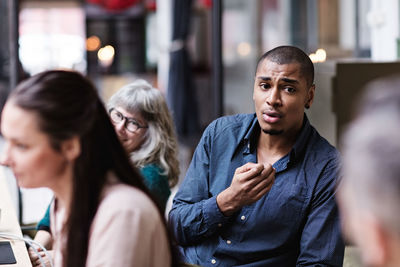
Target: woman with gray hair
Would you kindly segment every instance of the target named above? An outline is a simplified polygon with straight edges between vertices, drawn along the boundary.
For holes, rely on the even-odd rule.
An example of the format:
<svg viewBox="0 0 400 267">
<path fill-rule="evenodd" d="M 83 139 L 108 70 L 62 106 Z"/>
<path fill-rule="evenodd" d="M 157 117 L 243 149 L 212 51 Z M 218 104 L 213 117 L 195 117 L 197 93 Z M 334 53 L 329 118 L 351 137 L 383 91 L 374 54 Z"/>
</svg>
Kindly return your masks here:
<svg viewBox="0 0 400 267">
<path fill-rule="evenodd" d="M 139 168 L 144 179 L 145 184 L 158 201 L 162 209 L 165 210 L 166 203 L 171 192 L 170 188 L 177 184 L 179 173 L 179 163 L 177 159 L 177 142 L 172 117 L 168 109 L 165 99 L 159 90 L 152 87 L 149 83 L 144 80 L 136 80 L 136 81 L 121 88 L 111 97 L 107 105 L 110 117 L 120 140 L 135 166 Z"/>
</svg>

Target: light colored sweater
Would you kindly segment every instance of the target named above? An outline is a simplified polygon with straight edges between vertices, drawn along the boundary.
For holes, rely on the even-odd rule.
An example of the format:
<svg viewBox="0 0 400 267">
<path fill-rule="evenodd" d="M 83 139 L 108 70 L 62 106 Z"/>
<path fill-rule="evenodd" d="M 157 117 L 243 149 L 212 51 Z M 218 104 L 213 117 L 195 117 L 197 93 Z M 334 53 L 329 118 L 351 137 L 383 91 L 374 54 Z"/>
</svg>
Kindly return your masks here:
<svg viewBox="0 0 400 267">
<path fill-rule="evenodd" d="M 86 267 L 115 266 L 122 266 L 126 267 L 135 266 L 151 267 L 166 266 L 170 266 L 171 256 L 166 231 L 161 219 L 160 215 L 155 206 L 145 194 L 136 188 L 118 183 L 107 186 L 104 192 L 103 197 L 95 216 L 91 227 L 89 244 Z M 61 266 L 62 259 L 58 248 L 55 254 L 55 267 Z M 61 246 L 64 238 L 58 234 L 56 234 L 55 246 Z M 60 220 L 57 216 L 54 221 L 52 215 L 51 224 Z"/>
</svg>

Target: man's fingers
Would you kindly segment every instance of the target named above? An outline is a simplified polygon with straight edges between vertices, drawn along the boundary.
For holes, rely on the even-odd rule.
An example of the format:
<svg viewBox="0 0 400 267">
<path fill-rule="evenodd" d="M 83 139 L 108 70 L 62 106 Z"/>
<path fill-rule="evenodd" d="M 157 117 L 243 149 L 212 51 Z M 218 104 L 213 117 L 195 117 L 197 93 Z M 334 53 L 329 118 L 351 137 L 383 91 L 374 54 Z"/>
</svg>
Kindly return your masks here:
<svg viewBox="0 0 400 267">
<path fill-rule="evenodd" d="M 250 183 L 251 186 L 255 186 L 261 182 L 262 181 L 269 178 L 268 177 L 272 174 L 275 175 L 275 169 L 270 166 L 269 168 L 257 169 L 253 169 L 250 171 L 249 172 L 238 175 L 239 179 L 243 179 L 241 180 L 248 183 Z"/>
<path fill-rule="evenodd" d="M 275 181 L 275 176 L 276 170 L 274 169 L 270 172 L 269 176 L 264 179 L 260 184 L 255 187 L 256 196 L 255 196 L 257 200 L 261 198 L 263 196 L 268 192 L 270 191 Z"/>
<path fill-rule="evenodd" d="M 246 164 L 239 167 L 235 170 L 235 174 L 238 174 L 243 173 L 248 171 L 251 165 L 249 164 L 251 163 L 246 163 Z"/>
<path fill-rule="evenodd" d="M 257 171 L 261 172 L 264 167 L 262 164 L 249 162 L 245 164 L 244 165 L 239 167 L 235 170 L 235 174 L 246 173 L 250 171 L 254 171 L 257 172 Z"/>
<path fill-rule="evenodd" d="M 272 174 L 272 172 L 275 176 L 275 170 L 272 166 L 268 164 L 269 165 L 264 165 L 264 169 L 263 170 L 260 174 L 261 177 L 262 175 L 262 178 L 266 178 Z"/>
<path fill-rule="evenodd" d="M 268 187 L 270 188 L 274 182 L 275 178 L 275 170 L 273 169 L 272 171 L 268 170 L 262 173 L 262 174 L 252 181 L 253 182 L 252 187 L 252 191 L 256 193 L 256 194 L 265 188 Z"/>
<path fill-rule="evenodd" d="M 245 172 L 235 174 L 235 177 L 233 177 L 240 180 L 243 182 L 251 181 L 253 179 L 261 174 L 264 168 L 262 164 L 257 164 L 259 165 L 254 165 L 253 167 L 249 169 Z"/>
</svg>

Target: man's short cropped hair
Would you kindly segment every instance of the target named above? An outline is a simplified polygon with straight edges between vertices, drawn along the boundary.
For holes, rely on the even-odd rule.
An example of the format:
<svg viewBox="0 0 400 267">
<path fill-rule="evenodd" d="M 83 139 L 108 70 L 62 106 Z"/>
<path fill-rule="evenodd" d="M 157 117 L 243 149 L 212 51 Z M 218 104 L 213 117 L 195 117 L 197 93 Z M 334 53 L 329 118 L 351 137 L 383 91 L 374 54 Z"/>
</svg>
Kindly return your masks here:
<svg viewBox="0 0 400 267">
<path fill-rule="evenodd" d="M 280 64 L 285 64 L 296 63 L 300 64 L 301 72 L 304 76 L 306 80 L 308 89 L 310 88 L 314 81 L 314 66 L 311 60 L 307 54 L 299 48 L 292 46 L 280 46 L 268 51 L 261 56 L 257 64 L 257 71 L 260 64 L 266 59 L 275 63 Z"/>
</svg>

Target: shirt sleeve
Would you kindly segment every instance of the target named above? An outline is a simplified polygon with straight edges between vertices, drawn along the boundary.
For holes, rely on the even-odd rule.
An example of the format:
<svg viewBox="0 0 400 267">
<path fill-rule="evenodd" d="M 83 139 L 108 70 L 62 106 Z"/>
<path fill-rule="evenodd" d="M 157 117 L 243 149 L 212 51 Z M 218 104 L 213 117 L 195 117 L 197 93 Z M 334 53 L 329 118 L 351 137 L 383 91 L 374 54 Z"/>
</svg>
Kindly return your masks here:
<svg viewBox="0 0 400 267">
<path fill-rule="evenodd" d="M 344 254 L 344 243 L 341 235 L 339 215 L 335 196 L 339 172 L 338 159 L 328 162 L 316 186 L 312 201 L 311 207 L 301 236 L 300 245 L 300 252 L 296 266 L 342 266 Z"/>
<path fill-rule="evenodd" d="M 186 245 L 195 244 L 207 237 L 215 233 L 221 225 L 227 221 L 229 217 L 224 216 L 217 206 L 216 196 L 211 196 L 209 189 L 209 170 L 210 160 L 209 156 L 212 151 L 212 134 L 215 124 L 211 124 L 205 131 L 195 151 L 190 165 L 185 178 L 173 201 L 173 204 L 169 216 L 168 225 L 175 238 L 180 245 Z"/>
</svg>

